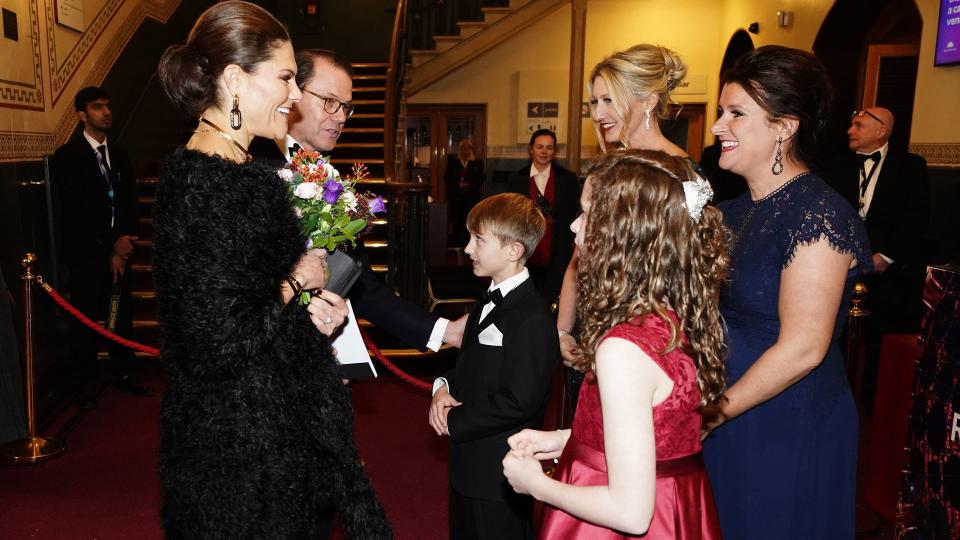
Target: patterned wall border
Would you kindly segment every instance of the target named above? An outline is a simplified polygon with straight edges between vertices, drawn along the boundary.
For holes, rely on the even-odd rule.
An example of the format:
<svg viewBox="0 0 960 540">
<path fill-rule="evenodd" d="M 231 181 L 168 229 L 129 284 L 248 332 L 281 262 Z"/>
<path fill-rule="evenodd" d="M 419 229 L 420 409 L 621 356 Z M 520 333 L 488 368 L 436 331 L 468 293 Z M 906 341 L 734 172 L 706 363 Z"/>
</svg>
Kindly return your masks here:
<svg viewBox="0 0 960 540">
<path fill-rule="evenodd" d="M 71 106 L 65 108 L 51 133 L 17 132 L 0 132 L 0 162 L 41 160 L 44 155 L 52 153 L 71 136 L 78 122 L 75 112 Z M 147 16 L 165 23 L 181 4 L 181 0 L 171 0 L 164 6 L 159 6 L 154 2 L 146 1 L 139 4 L 121 24 L 116 33 L 110 40 L 97 62 L 86 76 L 81 86 L 101 84 L 124 48 Z"/>
<path fill-rule="evenodd" d="M 0 132 L 0 162 L 21 161 L 40 160 L 44 155 L 52 153 L 56 148 L 52 134 L 27 132 Z"/>
<path fill-rule="evenodd" d="M 108 0 L 82 34 L 79 41 L 67 55 L 62 64 L 57 60 L 55 38 L 57 26 L 54 15 L 54 1 L 46 2 L 48 59 L 50 74 L 52 100 L 55 105 L 60 98 L 63 90 L 92 47 L 98 40 L 126 0 Z M 138 9 L 133 10 L 142 16 L 144 11 L 142 2 L 138 2 Z"/>
<path fill-rule="evenodd" d="M 29 4 L 30 14 L 31 32 L 29 36 L 32 42 L 32 47 L 34 70 L 34 81 L 32 85 L 20 82 L 8 81 L 0 81 L 0 108 L 11 108 L 43 111 L 44 107 L 44 100 L 41 53 L 40 46 L 39 18 L 37 0 L 30 0 Z"/>
<path fill-rule="evenodd" d="M 960 168 L 960 144 L 954 143 L 939 144 L 927 143 L 914 143 L 910 145 L 910 152 L 921 155 L 928 163 L 928 165 L 935 166 L 956 168 Z"/>
</svg>

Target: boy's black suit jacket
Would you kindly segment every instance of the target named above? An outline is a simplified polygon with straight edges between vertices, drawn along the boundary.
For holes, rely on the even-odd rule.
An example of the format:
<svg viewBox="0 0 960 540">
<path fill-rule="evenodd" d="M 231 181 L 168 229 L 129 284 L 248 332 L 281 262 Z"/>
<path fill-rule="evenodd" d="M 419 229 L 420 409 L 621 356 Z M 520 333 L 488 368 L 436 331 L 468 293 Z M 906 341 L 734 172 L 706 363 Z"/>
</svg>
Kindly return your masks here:
<svg viewBox="0 0 960 540">
<path fill-rule="evenodd" d="M 372 270 L 367 253 L 362 242 L 358 242 L 357 246 L 349 252 L 363 264 L 361 274 L 348 293 L 347 298 L 351 300 L 355 313 L 414 348 L 425 350 L 428 340 L 439 317 L 414 304 L 395 295 Z M 274 140 L 256 137 L 248 149 L 257 161 L 279 168 L 286 166 L 288 162 Z"/>
<path fill-rule="evenodd" d="M 544 300 L 536 290 L 532 281 L 527 279 L 503 298 L 478 325 L 478 319 L 483 306 L 478 303 L 469 316 L 461 350 L 455 368 L 446 375 L 452 396 L 462 403 L 448 412 L 448 426 L 450 437 L 449 476 L 452 487 L 463 496 L 481 499 L 503 501 L 514 494 L 503 474 L 501 462 L 508 450 L 507 438 L 525 428 L 541 429 L 552 375 L 559 358 L 559 344 L 555 323 Z M 503 335 L 502 346 L 483 345 L 479 341 L 479 333 L 493 324 Z"/>
</svg>

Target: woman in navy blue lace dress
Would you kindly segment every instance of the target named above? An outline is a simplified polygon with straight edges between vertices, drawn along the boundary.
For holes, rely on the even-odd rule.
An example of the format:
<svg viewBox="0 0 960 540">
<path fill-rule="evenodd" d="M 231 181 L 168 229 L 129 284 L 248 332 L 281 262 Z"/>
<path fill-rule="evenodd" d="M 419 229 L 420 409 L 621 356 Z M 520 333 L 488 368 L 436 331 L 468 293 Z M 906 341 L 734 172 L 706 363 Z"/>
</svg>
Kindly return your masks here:
<svg viewBox="0 0 960 540">
<path fill-rule="evenodd" d="M 712 130 L 722 144 L 720 167 L 746 177 L 750 192 L 721 205 L 725 222 L 733 232 L 730 248 L 732 277 L 721 298 L 721 310 L 728 328 L 727 399 L 704 415 L 710 433 L 704 444 L 705 460 L 716 499 L 723 536 L 732 539 L 851 539 L 854 535 L 857 415 L 845 375 L 838 338 L 847 316 L 849 295 L 857 275 L 869 264 L 865 230 L 854 209 L 811 171 L 818 141 L 831 107 L 831 92 L 824 66 L 810 53 L 769 45 L 747 54 L 724 77 L 717 121 Z"/>
</svg>

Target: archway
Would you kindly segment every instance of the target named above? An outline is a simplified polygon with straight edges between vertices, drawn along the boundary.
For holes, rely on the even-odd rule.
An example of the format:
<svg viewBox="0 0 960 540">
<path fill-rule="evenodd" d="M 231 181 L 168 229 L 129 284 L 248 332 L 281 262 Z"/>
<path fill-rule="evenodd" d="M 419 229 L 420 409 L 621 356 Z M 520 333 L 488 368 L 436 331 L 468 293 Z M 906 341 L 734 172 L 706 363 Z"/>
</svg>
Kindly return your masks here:
<svg viewBox="0 0 960 540">
<path fill-rule="evenodd" d="M 721 64 L 720 73 L 721 78 L 726 71 L 734 65 L 737 59 L 744 54 L 755 49 L 753 42 L 748 33 L 742 29 L 738 29 L 731 37 L 729 41 Z"/>
<path fill-rule="evenodd" d="M 914 47 L 919 48 L 922 26 L 922 20 L 914 0 L 837 0 L 825 19 L 814 43 L 813 52 L 825 65 L 831 77 L 835 92 L 835 103 L 827 143 L 828 154 L 846 151 L 846 130 L 851 112 L 863 104 L 865 92 L 876 91 L 875 98 L 868 99 L 871 103 L 889 108 L 895 115 L 897 121 L 890 146 L 905 148 L 909 142 L 916 74 L 917 58 L 907 53 L 903 56 L 880 57 L 879 78 L 876 73 L 867 78 L 868 62 L 877 60 L 877 45 L 891 46 L 895 49 Z"/>
</svg>

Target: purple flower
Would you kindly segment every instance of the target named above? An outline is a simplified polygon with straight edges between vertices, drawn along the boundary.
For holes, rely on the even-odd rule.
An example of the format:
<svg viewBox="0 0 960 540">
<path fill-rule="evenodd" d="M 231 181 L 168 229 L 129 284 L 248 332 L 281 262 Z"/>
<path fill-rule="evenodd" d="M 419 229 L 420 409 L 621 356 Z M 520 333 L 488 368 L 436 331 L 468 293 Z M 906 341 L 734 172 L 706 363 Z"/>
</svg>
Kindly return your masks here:
<svg viewBox="0 0 960 540">
<path fill-rule="evenodd" d="M 324 201 L 331 205 L 336 204 L 341 192 L 343 191 L 343 185 L 332 179 L 326 181 L 323 185 L 324 192 L 322 197 Z"/>
<path fill-rule="evenodd" d="M 386 212 L 385 204 L 382 197 L 378 196 L 367 200 L 369 211 L 372 213 L 381 213 Z"/>
</svg>

